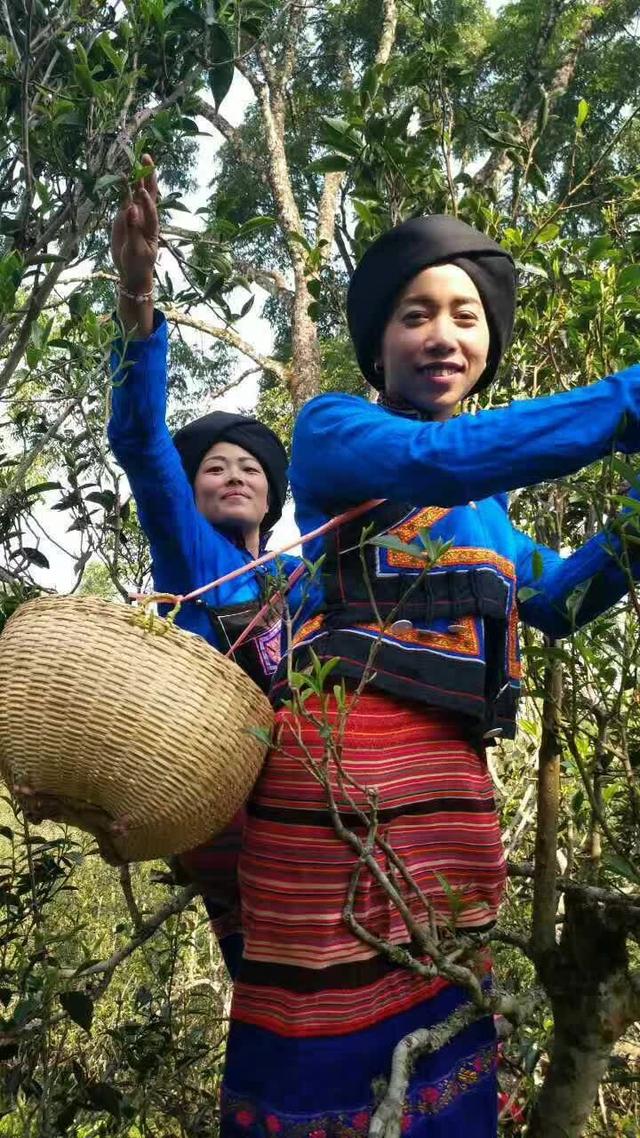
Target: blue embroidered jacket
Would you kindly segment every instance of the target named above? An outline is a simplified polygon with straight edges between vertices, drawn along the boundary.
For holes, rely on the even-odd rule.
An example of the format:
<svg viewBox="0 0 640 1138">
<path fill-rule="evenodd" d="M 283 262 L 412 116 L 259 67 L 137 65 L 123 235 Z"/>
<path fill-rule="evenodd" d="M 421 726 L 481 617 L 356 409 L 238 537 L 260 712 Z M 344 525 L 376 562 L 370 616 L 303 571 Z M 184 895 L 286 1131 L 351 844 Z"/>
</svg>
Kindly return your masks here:
<svg viewBox="0 0 640 1138">
<path fill-rule="evenodd" d="M 563 636 L 608 608 L 626 592 L 628 578 L 620 564 L 620 538 L 605 530 L 566 559 L 513 527 L 508 516 L 506 491 L 572 473 L 616 448 L 625 452 L 640 450 L 640 365 L 591 386 L 439 423 L 417 421 L 349 394 L 319 396 L 304 407 L 295 425 L 290 473 L 298 524 L 303 534 L 352 505 L 374 498 L 386 501 L 356 521 L 304 547 L 310 561 L 325 559 L 302 604 L 294 629 L 295 666 L 304 666 L 311 646 L 321 659 L 341 657 L 334 675 L 359 680 L 376 640 L 372 685 L 391 694 L 464 713 L 485 733 L 500 730 L 513 736 L 520 672 L 516 624 L 518 611 L 522 619 L 554 637 Z M 424 565 L 402 549 L 363 545 L 371 591 L 367 588 L 359 544 L 363 527 L 406 543 L 418 542 L 421 528 L 452 545 L 420 581 Z M 569 596 L 582 584 L 586 590 L 574 622 L 566 606 Z M 288 693 L 282 664 L 273 690 L 280 699 Z M 518 604 L 518 592 L 530 590 Z"/>
<path fill-rule="evenodd" d="M 139 520 L 152 548 L 154 588 L 159 592 L 185 594 L 249 562 L 253 557 L 241 544 L 205 519 L 196 507 L 192 490 L 166 424 L 168 334 L 165 318 L 156 311 L 153 334 L 147 339 L 128 341 L 124 357 L 122 343 L 115 343 L 111 358 L 112 380 L 112 411 L 107 433 L 113 452 L 127 476 L 137 507 Z M 178 625 L 198 634 L 223 651 L 242 629 L 243 614 L 250 616 L 261 601 L 272 568 L 267 566 L 219 587 L 204 597 L 206 604 L 186 603 L 177 617 Z M 282 651 L 278 621 L 256 638 L 257 662 L 268 676 L 274 672 Z M 299 560 L 285 555 L 279 560 L 279 570 L 288 576 Z M 250 669 L 258 683 L 261 678 Z"/>
</svg>

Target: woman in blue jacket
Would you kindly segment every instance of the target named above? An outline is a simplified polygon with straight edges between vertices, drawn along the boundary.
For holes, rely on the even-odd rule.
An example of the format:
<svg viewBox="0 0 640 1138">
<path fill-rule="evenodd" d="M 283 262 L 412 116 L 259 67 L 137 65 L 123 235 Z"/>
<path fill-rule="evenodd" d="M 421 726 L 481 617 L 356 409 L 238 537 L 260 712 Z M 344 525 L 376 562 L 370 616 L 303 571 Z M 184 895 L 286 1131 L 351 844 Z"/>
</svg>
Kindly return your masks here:
<svg viewBox="0 0 640 1138">
<path fill-rule="evenodd" d="M 151 547 L 154 587 L 158 592 L 185 595 L 259 557 L 271 529 L 281 515 L 287 488 L 287 456 L 281 442 L 270 429 L 251 417 L 217 411 L 190 423 L 172 437 L 166 424 L 168 327 L 162 314 L 153 308 L 153 272 L 158 249 L 157 180 L 149 156 L 144 156 L 151 173 L 137 186 L 132 202 L 120 209 L 112 229 L 112 255 L 120 276 L 119 317 L 123 335 L 112 350 L 112 401 L 108 435 L 112 450 L 126 474 L 136 502 L 140 522 Z M 282 557 L 275 571 L 267 566 L 249 572 L 181 608 L 176 623 L 191 632 L 198 633 L 223 652 L 228 651 L 279 584 L 299 561 L 294 557 Z M 203 886 L 205 900 L 232 974 L 241 953 L 235 871 L 244 813 L 218 840 L 181 857 L 182 866 Z M 281 650 L 281 620 L 276 610 L 259 622 L 233 656 L 263 690 L 268 691 Z"/>
<path fill-rule="evenodd" d="M 344 679 L 351 708 L 341 738 L 341 760 L 357 804 L 366 807 L 365 787 L 377 789 L 377 832 L 404 862 L 418 888 L 414 892 L 392 875 L 419 928 L 431 918 L 438 927 L 482 932 L 495 920 L 504 886 L 504 859 L 484 747 L 491 738 L 514 735 L 520 672 L 516 616 L 555 637 L 566 634 L 615 603 L 627 590 L 620 536 L 608 530 L 565 559 L 515 529 L 508 518 L 507 491 L 569 474 L 614 450 L 640 450 L 640 366 L 591 386 L 474 415 L 457 413 L 465 397 L 492 382 L 511 335 L 516 302 L 513 260 L 500 246 L 452 217 L 413 219 L 384 235 L 366 252 L 351 282 L 346 310 L 361 371 L 380 394 L 376 403 L 345 394 L 322 395 L 304 406 L 295 426 L 290 474 L 301 532 L 309 531 L 356 503 L 383 498 L 367 515 L 306 546 L 306 556 L 323 562 L 294 631 L 293 663 L 298 672 L 312 661 L 339 658 L 329 683 Z M 312 695 L 299 718 L 285 705 L 279 710 L 280 735 L 249 805 L 240 869 L 245 949 L 234 993 L 222 1108 L 224 1138 L 270 1134 L 290 1138 L 364 1138 L 396 1044 L 413 1030 L 439 1024 L 466 1001 L 466 993 L 437 975 L 427 980 L 376 951 L 375 937 L 395 946 L 398 958 L 426 954 L 373 874 L 361 867 L 354 903 L 355 918 L 375 940 L 367 945 L 349 930 L 343 912 L 359 855 L 336 835 L 323 786 L 309 774 L 309 758 L 323 761 L 322 703 Z M 494 1024 L 485 1016 L 414 1065 L 402 1130 L 413 1138 L 495 1138 L 497 1121 Z M 364 832 L 330 764 L 334 792 L 346 826 Z M 281 665 L 274 688 L 276 702 L 288 699 L 287 670 Z M 569 597 L 578 586 L 584 593 L 574 621 Z M 374 847 L 381 872 L 390 870 L 384 846 Z M 418 551 L 426 545 L 435 556 L 428 573 Z M 339 713 L 330 700 L 328 719 L 338 731 Z M 357 699 L 354 691 L 369 666 L 368 683 Z"/>
</svg>

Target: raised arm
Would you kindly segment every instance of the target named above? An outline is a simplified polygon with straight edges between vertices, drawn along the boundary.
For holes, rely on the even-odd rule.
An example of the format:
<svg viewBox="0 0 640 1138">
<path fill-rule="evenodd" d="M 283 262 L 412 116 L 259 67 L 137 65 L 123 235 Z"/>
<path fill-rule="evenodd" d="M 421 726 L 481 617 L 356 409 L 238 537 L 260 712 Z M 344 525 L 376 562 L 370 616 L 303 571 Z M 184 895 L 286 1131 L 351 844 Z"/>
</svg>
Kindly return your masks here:
<svg viewBox="0 0 640 1138">
<path fill-rule="evenodd" d="M 356 396 L 334 394 L 317 397 L 301 410 L 293 435 L 291 482 L 295 500 L 330 510 L 371 498 L 388 498 L 420 505 L 454 506 L 569 474 L 617 449 L 628 453 L 640 449 L 640 364 L 596 383 L 553 396 L 514 403 L 505 408 L 458 416 L 442 423 L 416 421 L 393 414 Z"/>
<path fill-rule="evenodd" d="M 545 546 L 538 544 L 522 532 L 514 529 L 516 544 L 516 567 L 518 591 L 527 590 L 526 599 L 519 602 L 519 612 L 522 620 L 555 638 L 560 638 L 585 625 L 609 608 L 628 592 L 630 571 L 635 578 L 638 574 L 638 559 L 625 556 L 623 540 L 613 527 L 608 527 L 571 555 L 564 557 Z M 631 517 L 626 510 L 620 520 Z M 638 497 L 637 492 L 631 491 L 631 497 Z M 635 518 L 629 521 L 635 527 Z M 637 537 L 637 528 L 631 532 Z"/>
<path fill-rule="evenodd" d="M 131 200 L 124 203 L 117 215 L 112 228 L 112 255 L 120 276 L 119 318 L 123 334 L 114 344 L 111 359 L 112 381 L 112 403 L 108 434 L 112 450 L 127 476 L 157 569 L 168 563 L 180 578 L 180 592 L 192 586 L 195 569 L 204 559 L 214 567 L 217 547 L 223 560 L 228 543 L 198 512 L 190 485 L 166 424 L 167 353 L 168 339 L 166 319 L 153 309 L 153 272 L 158 246 L 157 180 L 150 157 L 145 154 L 143 162 L 150 170 L 144 181 L 139 183 Z"/>
</svg>

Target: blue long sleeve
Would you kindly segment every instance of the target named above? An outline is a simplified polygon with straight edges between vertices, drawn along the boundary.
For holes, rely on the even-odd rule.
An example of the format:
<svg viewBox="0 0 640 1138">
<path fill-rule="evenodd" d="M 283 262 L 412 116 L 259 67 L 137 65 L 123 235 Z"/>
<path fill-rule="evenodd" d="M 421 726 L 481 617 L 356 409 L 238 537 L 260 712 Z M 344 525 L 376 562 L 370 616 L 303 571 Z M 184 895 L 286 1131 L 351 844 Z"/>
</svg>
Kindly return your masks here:
<svg viewBox="0 0 640 1138">
<path fill-rule="evenodd" d="M 126 474 L 137 505 L 139 520 L 150 544 L 153 561 L 154 586 L 161 591 L 184 593 L 250 560 L 250 555 L 239 548 L 198 512 L 191 487 L 165 421 L 166 407 L 168 334 L 166 321 L 160 313 L 155 313 L 153 334 L 146 339 L 128 341 L 123 355 L 123 343 L 115 343 L 111 358 L 112 380 L 112 411 L 107 433 L 113 452 Z M 258 588 L 252 573 L 216 592 L 211 601 L 218 604 L 255 596 Z M 196 623 L 193 630 L 207 628 Z"/>
<path fill-rule="evenodd" d="M 519 613 L 522 620 L 557 639 L 585 625 L 612 606 L 628 592 L 630 572 L 637 577 L 638 565 L 636 556 L 626 557 L 620 534 L 610 525 L 567 558 L 547 547 L 537 543 L 527 535 L 513 528 L 516 545 L 516 568 L 518 589 L 532 589 L 535 593 L 519 604 Z M 571 612 L 567 606 L 575 590 L 580 590 L 575 607 Z M 627 509 L 620 514 L 620 520 L 629 519 L 631 513 Z M 630 496 L 639 499 L 640 493 L 631 489 Z"/>
<path fill-rule="evenodd" d="M 297 503 L 311 503 L 328 510 L 376 497 L 411 502 L 417 505 L 455 506 L 549 479 L 565 476 L 606 455 L 614 448 L 627 453 L 640 450 L 640 364 L 589 386 L 545 398 L 514 402 L 506 408 L 459 416 L 443 423 L 413 421 L 355 396 L 335 393 L 315 398 L 301 410 L 294 432 L 290 483 Z"/>
<path fill-rule="evenodd" d="M 628 591 L 628 578 L 620 563 L 620 542 L 605 530 L 568 557 L 563 557 L 555 551 L 538 544 L 522 532 L 515 531 L 517 555 L 517 575 L 518 591 L 525 588 L 535 590 L 535 594 L 519 604 L 519 613 L 522 620 L 555 638 L 566 636 L 575 629 L 583 626 L 609 608 Z M 584 592 L 573 615 L 567 608 L 567 603 L 572 594 L 583 585 Z"/>
</svg>

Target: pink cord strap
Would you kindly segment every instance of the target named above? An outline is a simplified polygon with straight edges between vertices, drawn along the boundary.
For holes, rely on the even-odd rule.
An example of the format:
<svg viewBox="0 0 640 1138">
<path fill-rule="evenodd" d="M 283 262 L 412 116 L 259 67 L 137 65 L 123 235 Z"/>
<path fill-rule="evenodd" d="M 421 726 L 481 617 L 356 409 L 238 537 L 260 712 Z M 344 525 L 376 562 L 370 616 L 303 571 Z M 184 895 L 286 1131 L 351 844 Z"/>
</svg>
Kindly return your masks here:
<svg viewBox="0 0 640 1138">
<path fill-rule="evenodd" d="M 306 567 L 303 563 L 297 567 L 288 579 L 286 589 L 280 590 L 267 601 L 254 616 L 229 649 L 224 653 L 225 657 L 229 657 L 233 655 L 237 649 L 241 646 L 250 635 L 253 630 L 266 615 L 269 609 L 279 601 L 283 600 L 285 593 L 290 592 L 293 587 L 305 572 Z"/>
<path fill-rule="evenodd" d="M 162 602 L 178 604 L 196 599 L 213 589 L 231 581 L 259 567 L 272 561 L 282 554 L 294 548 L 299 544 L 303 545 L 316 538 L 359 516 L 382 503 L 385 499 L 371 499 L 347 510 L 306 534 L 294 539 L 276 551 L 269 551 L 258 558 L 185 595 L 162 594 Z M 132 599 L 138 601 L 153 599 L 148 594 L 132 594 Z"/>
</svg>

